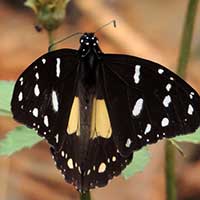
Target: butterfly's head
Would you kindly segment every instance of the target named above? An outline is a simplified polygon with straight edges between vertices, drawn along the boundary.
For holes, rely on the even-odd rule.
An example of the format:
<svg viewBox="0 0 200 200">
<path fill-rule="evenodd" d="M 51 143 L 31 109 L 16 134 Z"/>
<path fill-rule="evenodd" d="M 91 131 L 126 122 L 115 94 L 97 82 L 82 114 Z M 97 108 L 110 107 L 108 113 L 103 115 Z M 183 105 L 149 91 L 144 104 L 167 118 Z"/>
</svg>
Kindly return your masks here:
<svg viewBox="0 0 200 200">
<path fill-rule="evenodd" d="M 80 50 L 81 57 L 85 57 L 86 56 L 91 52 L 95 53 L 97 56 L 99 56 L 97 55 L 101 53 L 101 51 L 98 44 L 99 41 L 98 40 L 94 33 L 85 33 L 81 36 L 80 41 L 80 47 L 79 52 Z"/>
</svg>

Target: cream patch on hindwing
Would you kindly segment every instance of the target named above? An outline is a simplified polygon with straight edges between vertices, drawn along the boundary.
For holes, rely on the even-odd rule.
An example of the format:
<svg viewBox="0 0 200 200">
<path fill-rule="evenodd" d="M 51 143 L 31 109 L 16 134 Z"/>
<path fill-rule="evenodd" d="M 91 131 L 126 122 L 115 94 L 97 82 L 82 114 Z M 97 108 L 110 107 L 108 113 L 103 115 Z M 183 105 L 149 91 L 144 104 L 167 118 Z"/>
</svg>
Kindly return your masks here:
<svg viewBox="0 0 200 200">
<path fill-rule="evenodd" d="M 136 65 L 135 68 L 135 73 L 133 77 L 134 79 L 134 81 L 137 85 L 140 81 L 140 72 L 141 66 L 140 65 Z"/>
<path fill-rule="evenodd" d="M 132 111 L 132 115 L 136 117 L 137 116 L 141 113 L 143 106 L 143 102 L 145 101 L 141 98 L 139 98 L 136 102 Z"/>
<path fill-rule="evenodd" d="M 59 79 L 60 75 L 60 70 L 61 72 L 60 68 L 61 60 L 62 59 L 58 58 L 56 60 L 56 75 Z"/>
<path fill-rule="evenodd" d="M 56 113 L 57 112 L 59 107 L 57 94 L 56 91 L 53 90 L 52 93 L 52 103 L 53 109 Z"/>
</svg>

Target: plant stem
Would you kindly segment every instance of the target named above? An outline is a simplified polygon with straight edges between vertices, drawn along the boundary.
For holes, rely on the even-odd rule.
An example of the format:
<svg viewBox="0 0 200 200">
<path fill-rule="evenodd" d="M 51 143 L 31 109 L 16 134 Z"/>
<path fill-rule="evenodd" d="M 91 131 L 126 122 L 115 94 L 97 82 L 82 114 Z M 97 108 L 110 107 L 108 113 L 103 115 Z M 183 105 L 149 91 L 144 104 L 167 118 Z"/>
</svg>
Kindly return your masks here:
<svg viewBox="0 0 200 200">
<path fill-rule="evenodd" d="M 90 192 L 85 192 L 87 193 L 80 193 L 80 200 L 91 200 Z"/>
<path fill-rule="evenodd" d="M 166 164 L 165 168 L 166 184 L 166 199 L 169 200 L 176 200 L 176 182 L 174 169 L 175 161 L 175 150 L 173 145 L 168 139 L 165 144 L 165 160 Z"/>
<path fill-rule="evenodd" d="M 48 32 L 49 46 L 54 43 L 54 40 L 53 31 L 48 31 Z M 53 51 L 55 49 L 53 47 L 56 47 L 54 46 L 49 49 L 49 51 Z"/>
<path fill-rule="evenodd" d="M 198 1 L 199 0 L 190 0 L 188 5 L 186 17 L 185 18 L 185 22 L 183 30 L 179 56 L 178 63 L 177 73 L 183 78 L 184 78 L 188 62 L 191 44 L 193 32 L 195 18 L 197 9 Z M 166 199 L 169 200 L 176 200 L 176 187 L 175 168 L 174 170 L 175 164 L 175 149 L 173 145 L 170 141 L 166 141 L 165 148 L 165 155 L 166 167 L 165 171 L 166 181 Z"/>
<path fill-rule="evenodd" d="M 188 5 L 187 12 L 185 20 L 185 22 L 183 30 L 181 43 L 179 56 L 177 73 L 183 78 L 184 78 L 186 70 L 187 65 L 188 63 L 189 55 L 191 47 L 192 38 L 194 25 L 196 13 L 197 13 L 197 9 L 198 1 L 200 0 L 190 0 Z"/>
</svg>

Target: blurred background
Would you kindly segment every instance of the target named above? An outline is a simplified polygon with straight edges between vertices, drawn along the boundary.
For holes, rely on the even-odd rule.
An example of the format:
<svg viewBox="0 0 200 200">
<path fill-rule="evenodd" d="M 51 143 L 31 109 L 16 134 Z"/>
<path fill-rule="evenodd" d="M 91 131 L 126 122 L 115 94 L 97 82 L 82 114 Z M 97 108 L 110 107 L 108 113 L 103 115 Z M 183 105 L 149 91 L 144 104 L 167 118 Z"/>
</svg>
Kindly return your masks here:
<svg viewBox="0 0 200 200">
<path fill-rule="evenodd" d="M 106 52 L 129 54 L 138 56 L 158 62 L 174 71 L 176 70 L 177 60 L 179 53 L 182 29 L 188 1 L 178 0 L 170 0 L 166 1 L 156 0 L 125 0 L 121 1 L 113 0 L 100 0 L 96 1 L 92 0 L 71 0 L 67 8 L 67 16 L 65 21 L 55 34 L 57 39 L 72 33 L 79 31 L 83 32 L 87 31 L 92 32 L 104 24 L 113 19 L 117 19 L 117 28 L 115 29 L 111 26 L 105 28 L 98 33 L 101 49 Z M 30 149 L 25 149 L 9 157 L 0 157 L 0 200 L 39 200 L 43 199 L 54 200 L 79 200 L 79 193 L 70 185 L 65 183 L 60 173 L 55 167 L 50 155 L 48 146 L 45 142 L 41 142 Z M 37 23 L 35 16 L 29 8 L 23 7 L 24 0 L 0 0 L 0 80 L 15 80 L 24 69 L 38 57 L 47 52 L 48 42 L 48 38 L 45 31 L 37 32 L 34 27 Z M 151 160 L 143 173 L 139 173 L 132 177 L 126 181 L 121 177 L 114 178 L 106 187 L 98 189 L 92 190 L 92 199 L 97 200 L 103 199 L 116 200 L 130 200 L 134 199 L 145 200 L 165 200 L 164 157 L 163 140 L 155 145 L 150 145 Z M 183 200 L 200 200 L 200 145 L 181 144 L 187 157 L 184 158 L 177 152 L 177 163 L 176 167 L 178 194 L 178 199 Z M 186 80 L 200 93 L 200 7 L 199 7 L 196 22 L 189 65 L 187 69 Z M 18 125 L 14 120 L 4 117 L 0 117 L 0 139 L 4 138 L 7 132 Z M 64 47 L 77 49 L 79 46 L 79 37 L 74 37 L 59 45 L 59 48 Z"/>
</svg>

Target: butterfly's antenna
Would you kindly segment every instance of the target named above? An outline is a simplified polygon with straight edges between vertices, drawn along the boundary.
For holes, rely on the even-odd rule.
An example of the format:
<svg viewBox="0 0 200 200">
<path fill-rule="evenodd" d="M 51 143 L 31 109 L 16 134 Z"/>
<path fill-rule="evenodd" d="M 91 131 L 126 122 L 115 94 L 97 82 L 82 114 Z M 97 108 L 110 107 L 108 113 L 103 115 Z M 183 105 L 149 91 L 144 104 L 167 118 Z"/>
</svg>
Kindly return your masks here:
<svg viewBox="0 0 200 200">
<path fill-rule="evenodd" d="M 55 43 L 50 44 L 48 48 L 48 52 L 50 52 L 51 48 L 57 44 L 62 42 L 74 36 L 81 34 L 84 34 L 81 32 L 78 32 L 74 33 L 59 40 L 54 42 Z"/>
<path fill-rule="evenodd" d="M 105 27 L 111 24 L 113 24 L 114 28 L 116 28 L 116 20 L 113 20 L 109 22 L 98 28 L 94 33 L 98 32 L 99 31 Z"/>
</svg>

